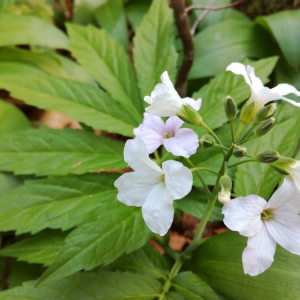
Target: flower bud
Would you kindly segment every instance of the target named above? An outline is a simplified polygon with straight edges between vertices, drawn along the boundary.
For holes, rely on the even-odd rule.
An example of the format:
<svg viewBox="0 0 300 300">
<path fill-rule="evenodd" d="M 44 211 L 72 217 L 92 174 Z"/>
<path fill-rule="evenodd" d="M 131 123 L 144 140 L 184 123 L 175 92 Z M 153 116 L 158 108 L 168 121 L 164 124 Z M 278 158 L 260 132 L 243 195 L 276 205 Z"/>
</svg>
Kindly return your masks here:
<svg viewBox="0 0 300 300">
<path fill-rule="evenodd" d="M 287 167 L 291 165 L 295 164 L 298 162 L 295 159 L 287 157 L 280 156 L 280 157 L 276 164 L 282 166 L 280 167 L 284 167 L 288 166 Z"/>
<path fill-rule="evenodd" d="M 218 200 L 223 204 L 224 204 L 228 203 L 231 199 L 230 200 L 231 192 L 229 191 L 222 191 L 218 193 Z"/>
<path fill-rule="evenodd" d="M 189 121 L 191 123 L 198 126 L 201 126 L 203 123 L 202 117 L 200 115 L 193 107 L 187 104 L 183 104 L 183 111 L 184 115 Z"/>
<path fill-rule="evenodd" d="M 257 161 L 261 162 L 262 163 L 273 163 L 279 160 L 280 156 L 280 155 L 277 151 L 273 150 L 268 150 L 258 153 L 256 157 Z"/>
<path fill-rule="evenodd" d="M 202 148 L 206 148 L 213 147 L 215 143 L 215 139 L 210 135 L 204 135 L 199 141 L 199 143 Z"/>
<path fill-rule="evenodd" d="M 260 123 L 257 127 L 254 132 L 254 135 L 257 137 L 263 136 L 264 135 L 270 131 L 274 125 L 276 120 L 274 119 L 276 118 L 272 118 L 265 120 Z"/>
<path fill-rule="evenodd" d="M 224 103 L 225 113 L 228 120 L 228 121 L 232 121 L 236 119 L 237 107 L 235 101 L 229 96 L 227 96 Z"/>
<path fill-rule="evenodd" d="M 271 104 L 266 106 L 265 106 L 258 111 L 254 118 L 254 123 L 257 124 L 261 123 L 261 122 L 270 118 L 275 114 L 277 107 L 278 106 L 274 103 Z"/>
<path fill-rule="evenodd" d="M 227 175 L 223 175 L 220 179 L 220 187 L 221 189 L 219 193 L 218 194 L 218 200 L 223 204 L 225 204 L 229 202 L 230 200 L 232 186 L 232 182 L 231 178 Z"/>
<path fill-rule="evenodd" d="M 247 149 L 246 147 L 236 146 L 233 150 L 233 155 L 236 157 L 240 158 L 246 155 L 247 153 Z"/>
<path fill-rule="evenodd" d="M 247 101 L 242 108 L 240 118 L 241 121 L 246 124 L 250 123 L 253 119 L 255 113 L 254 108 L 255 110 L 255 101 L 250 102 L 248 101 Z"/>
<path fill-rule="evenodd" d="M 274 170 L 283 175 L 290 175 L 290 173 L 282 167 L 281 167 L 275 163 L 276 164 L 270 164 L 270 165 Z"/>
</svg>

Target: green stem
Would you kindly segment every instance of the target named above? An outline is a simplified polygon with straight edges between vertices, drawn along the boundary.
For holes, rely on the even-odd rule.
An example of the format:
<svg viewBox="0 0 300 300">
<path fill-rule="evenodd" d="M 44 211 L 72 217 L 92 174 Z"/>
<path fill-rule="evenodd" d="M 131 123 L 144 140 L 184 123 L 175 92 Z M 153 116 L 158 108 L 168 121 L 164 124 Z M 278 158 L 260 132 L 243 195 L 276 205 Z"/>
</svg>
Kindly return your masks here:
<svg viewBox="0 0 300 300">
<path fill-rule="evenodd" d="M 237 141 L 246 124 L 247 123 L 241 122 L 239 125 L 239 126 L 234 138 L 235 138 L 236 142 Z"/>
<path fill-rule="evenodd" d="M 253 135 L 249 137 L 244 140 L 241 141 L 240 144 L 244 144 L 250 140 L 256 137 Z"/>
<path fill-rule="evenodd" d="M 212 194 L 211 193 L 206 184 L 200 173 L 197 171 L 195 171 L 195 172 L 197 176 L 201 182 L 204 188 L 208 195 Z M 192 163 L 190 159 L 186 158 L 185 159 L 190 166 L 194 169 L 196 168 L 194 164 Z"/>
<path fill-rule="evenodd" d="M 214 146 L 218 147 L 227 151 L 231 150 L 229 148 L 219 144 L 215 143 Z"/>
<path fill-rule="evenodd" d="M 230 121 L 231 132 L 232 142 L 233 143 L 235 144 L 234 130 L 233 121 Z"/>
<path fill-rule="evenodd" d="M 257 125 L 258 124 L 253 123 L 253 124 L 242 137 L 241 137 L 239 142 L 238 143 L 241 141 L 242 141 L 247 138 L 247 137 Z"/>
<path fill-rule="evenodd" d="M 195 168 L 191 168 L 190 171 L 192 172 L 199 171 L 203 171 L 201 170 L 206 171 L 207 171 L 212 173 L 218 175 L 219 173 L 215 171 L 208 168 L 202 167 L 193 167 Z"/>
<path fill-rule="evenodd" d="M 154 155 L 156 161 L 158 165 L 161 165 L 161 159 L 159 154 L 157 150 L 155 150 Z"/>
<path fill-rule="evenodd" d="M 236 163 L 228 166 L 228 168 L 232 168 L 241 164 L 247 163 L 250 162 L 254 162 L 258 160 L 255 159 L 250 159 L 246 160 L 243 160 Z"/>
</svg>

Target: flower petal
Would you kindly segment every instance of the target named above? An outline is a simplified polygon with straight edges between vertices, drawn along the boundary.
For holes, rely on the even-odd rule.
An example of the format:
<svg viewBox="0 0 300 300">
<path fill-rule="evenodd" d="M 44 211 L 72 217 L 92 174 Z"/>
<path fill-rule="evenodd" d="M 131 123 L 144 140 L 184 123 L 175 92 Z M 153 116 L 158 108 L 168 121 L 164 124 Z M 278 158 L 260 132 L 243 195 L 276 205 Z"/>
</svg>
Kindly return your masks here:
<svg viewBox="0 0 300 300">
<path fill-rule="evenodd" d="M 292 212 L 283 212 L 275 211 L 272 219 L 265 222 L 266 226 L 269 232 L 277 243 L 290 252 L 294 254 L 300 255 L 300 216 Z"/>
<path fill-rule="evenodd" d="M 247 65 L 246 70 L 251 82 L 251 85 L 252 89 L 256 92 L 264 88 L 264 86 L 260 78 L 256 77 L 255 72 L 253 67 L 249 65 Z"/>
<path fill-rule="evenodd" d="M 270 199 L 267 204 L 266 209 L 272 209 L 273 213 L 280 212 L 284 213 L 286 212 L 295 214 L 299 214 L 300 212 L 300 195 L 298 190 L 294 182 L 291 178 L 287 177 L 284 180 L 283 184 L 276 190 Z"/>
<path fill-rule="evenodd" d="M 192 172 L 180 162 L 171 160 L 163 162 L 162 167 L 165 174 L 165 183 L 167 192 L 171 200 L 177 200 L 182 198 L 188 194 L 192 190 L 193 179 Z"/>
<path fill-rule="evenodd" d="M 136 139 L 129 140 L 126 142 L 124 150 L 124 159 L 133 170 L 138 171 L 158 172 L 160 177 L 163 173 L 160 167 L 154 162 L 149 159 L 148 153 L 146 145 L 141 139 L 135 138 Z"/>
<path fill-rule="evenodd" d="M 140 171 L 138 172 L 133 172 L 124 174 L 117 179 L 114 184 L 118 191 L 117 199 L 121 202 L 129 206 L 142 206 L 149 194 L 156 184 L 161 183 L 161 178 L 157 176 L 157 172 L 148 172 Z"/>
<path fill-rule="evenodd" d="M 267 203 L 264 199 L 256 195 L 250 195 L 246 197 L 239 197 L 235 199 L 230 201 L 223 206 L 222 212 L 224 215 L 224 222 L 226 226 L 230 229 L 234 231 L 238 231 L 242 235 L 249 237 L 254 235 L 258 233 L 261 229 L 263 225 L 261 218 L 261 214 L 265 207 Z"/>
<path fill-rule="evenodd" d="M 182 126 L 184 122 L 179 118 L 177 116 L 173 116 L 169 118 L 168 118 L 165 125 L 165 129 L 167 133 L 173 133 L 175 134 L 178 129 Z"/>
<path fill-rule="evenodd" d="M 254 276 L 260 274 L 270 267 L 274 260 L 274 256 L 276 248 L 276 242 L 268 232 L 265 226 L 262 226 L 261 230 L 253 236 L 248 238 L 247 246 L 244 251 L 242 256 L 244 272 L 249 275 Z"/>
<path fill-rule="evenodd" d="M 163 139 L 163 143 L 167 151 L 172 153 L 173 155 L 187 157 L 187 158 L 196 153 L 197 149 L 199 146 L 199 140 L 198 136 L 193 130 L 186 128 L 182 128 L 178 130 L 177 131 L 174 137 L 167 139 Z"/>
<path fill-rule="evenodd" d="M 244 77 L 246 83 L 251 87 L 252 85 L 251 81 L 248 75 L 246 68 L 246 66 L 240 63 L 234 62 L 227 66 L 226 71 L 230 71 L 234 73 L 234 74 L 241 75 Z"/>
<path fill-rule="evenodd" d="M 144 119 L 142 124 L 138 127 L 134 129 L 134 133 L 136 137 L 144 141 L 146 145 L 148 153 L 153 153 L 159 146 L 163 144 L 163 141 L 164 133 L 166 130 L 165 125 L 161 118 L 153 115 L 153 114 L 144 113 Z"/>
<path fill-rule="evenodd" d="M 287 171 L 290 172 L 291 175 L 290 176 L 294 182 L 300 194 L 300 161 L 296 161 L 295 164 L 293 164 L 287 167 L 286 168 Z"/>
<path fill-rule="evenodd" d="M 196 100 L 193 99 L 193 98 L 185 97 L 187 98 L 183 98 L 182 101 L 182 102 L 187 104 L 191 106 L 197 111 L 201 108 L 202 100 L 203 99 L 199 98 Z"/>
<path fill-rule="evenodd" d="M 154 186 L 154 187 L 149 194 L 142 208 L 142 213 L 145 221 L 150 230 L 162 236 L 166 234 L 171 225 L 173 221 L 174 215 L 173 201 L 168 198 L 168 194 L 166 191 L 164 183 L 161 183 Z"/>
<path fill-rule="evenodd" d="M 179 98 L 179 95 L 175 89 L 171 80 L 170 79 L 167 71 L 163 72 L 160 78 L 162 82 L 166 87 L 167 88 L 169 93 L 173 94 L 174 96 L 178 96 Z"/>
</svg>

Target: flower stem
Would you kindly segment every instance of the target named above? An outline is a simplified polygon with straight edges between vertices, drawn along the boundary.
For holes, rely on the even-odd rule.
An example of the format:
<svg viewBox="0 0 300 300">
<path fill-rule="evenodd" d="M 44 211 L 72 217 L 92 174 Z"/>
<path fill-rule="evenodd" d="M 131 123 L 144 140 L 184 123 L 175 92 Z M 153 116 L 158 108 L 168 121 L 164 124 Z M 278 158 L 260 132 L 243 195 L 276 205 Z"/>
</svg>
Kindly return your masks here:
<svg viewBox="0 0 300 300">
<path fill-rule="evenodd" d="M 218 175 L 219 173 L 215 171 L 208 168 L 202 167 L 193 167 L 195 168 L 191 168 L 190 171 L 192 172 L 199 171 L 203 171 L 201 170 L 206 171 L 207 171 L 212 173 Z"/>
<path fill-rule="evenodd" d="M 256 135 L 253 135 L 249 137 L 244 140 L 241 141 L 240 144 L 243 144 L 256 137 L 254 136 Z"/>
<path fill-rule="evenodd" d="M 242 137 L 239 142 L 245 140 L 251 132 L 257 125 L 258 124 L 254 124 L 253 122 L 253 124 Z"/>
<path fill-rule="evenodd" d="M 241 122 L 239 125 L 239 126 L 234 138 L 235 138 L 236 142 L 237 141 L 246 124 L 247 123 Z"/>
<path fill-rule="evenodd" d="M 232 139 L 232 143 L 236 144 L 235 143 L 234 129 L 233 122 L 233 121 L 230 121 L 231 135 Z"/>
<path fill-rule="evenodd" d="M 161 165 L 161 159 L 159 154 L 157 150 L 155 150 L 154 155 L 156 161 L 158 165 Z"/>
<path fill-rule="evenodd" d="M 254 162 L 258 160 L 255 159 L 246 159 L 248 160 L 243 160 L 236 163 L 228 166 L 228 168 L 232 168 L 241 164 L 247 163 L 250 162 Z"/>
</svg>

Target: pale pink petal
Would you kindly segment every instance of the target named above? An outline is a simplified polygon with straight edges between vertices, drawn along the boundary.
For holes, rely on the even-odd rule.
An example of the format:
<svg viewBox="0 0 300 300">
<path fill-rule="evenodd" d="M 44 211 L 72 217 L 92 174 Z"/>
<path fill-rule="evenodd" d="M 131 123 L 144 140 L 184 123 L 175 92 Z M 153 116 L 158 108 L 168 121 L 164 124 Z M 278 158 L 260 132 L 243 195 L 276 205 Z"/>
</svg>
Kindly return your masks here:
<svg viewBox="0 0 300 300">
<path fill-rule="evenodd" d="M 153 115 L 154 114 L 150 114 L 144 113 L 144 118 L 143 122 L 139 127 L 134 129 L 134 133 L 136 137 L 144 141 L 146 145 L 148 153 L 153 153 L 157 148 L 163 144 L 163 140 L 164 134 L 166 130 L 165 125 L 161 118 Z"/>
<path fill-rule="evenodd" d="M 185 128 L 180 128 L 182 129 L 178 129 L 174 137 L 166 139 L 163 139 L 163 143 L 167 151 L 172 153 L 173 155 L 187 157 L 187 158 L 196 153 L 197 149 L 199 146 L 199 140 L 198 136 L 193 130 Z"/>
<path fill-rule="evenodd" d="M 173 201 L 168 198 L 165 187 L 165 183 L 161 183 L 154 186 L 154 187 L 149 194 L 142 208 L 142 213 L 145 221 L 150 230 L 162 236 L 166 234 L 171 225 L 173 221 L 174 215 Z"/>
<path fill-rule="evenodd" d="M 157 172 L 150 172 L 141 171 L 137 172 L 125 173 L 116 180 L 114 184 L 118 191 L 117 199 L 121 202 L 127 205 L 132 206 L 142 206 L 144 203 L 148 195 L 154 187 L 157 184 L 161 183 L 161 177 L 157 176 Z"/>
<path fill-rule="evenodd" d="M 292 212 L 286 212 L 274 211 L 273 219 L 265 221 L 266 226 L 269 232 L 277 243 L 290 252 L 294 254 L 300 255 L 300 216 Z"/>
<path fill-rule="evenodd" d="M 179 118 L 177 116 L 173 116 L 167 119 L 165 126 L 165 130 L 167 133 L 171 133 L 175 134 L 177 130 L 181 127 L 184 122 Z"/>
<path fill-rule="evenodd" d="M 137 171 L 158 172 L 159 174 L 163 174 L 162 170 L 161 169 L 155 162 L 150 160 L 148 154 L 147 148 L 146 145 L 141 139 L 135 138 L 136 139 L 129 140 L 126 142 L 124 150 L 124 159 L 133 170 Z"/>
<path fill-rule="evenodd" d="M 196 100 L 192 99 L 193 98 L 185 97 L 187 98 L 183 98 L 182 101 L 182 102 L 191 106 L 197 111 L 201 108 L 202 100 L 201 98 L 200 98 Z"/>
<path fill-rule="evenodd" d="M 247 246 L 244 251 L 242 256 L 243 266 L 245 274 L 248 274 L 252 276 L 255 276 L 262 273 L 271 266 L 274 260 L 274 256 L 276 248 L 276 242 L 268 232 L 265 226 L 262 226 L 261 230 L 253 236 L 249 237 L 247 242 Z"/>
<path fill-rule="evenodd" d="M 246 197 L 239 197 L 232 200 L 223 206 L 222 212 L 224 215 L 224 222 L 226 226 L 230 229 L 234 231 L 238 231 L 242 235 L 249 237 L 254 235 L 258 233 L 261 229 L 263 225 L 261 218 L 261 214 L 265 208 L 267 202 L 262 198 L 256 195 L 250 195 Z"/>
<path fill-rule="evenodd" d="M 300 212 L 300 195 L 298 190 L 294 182 L 291 178 L 287 177 L 284 180 L 283 184 L 275 191 L 271 198 L 268 202 L 266 209 L 271 209 L 274 215 L 277 212 L 285 213 L 286 212 L 295 214 L 299 214 Z"/>
<path fill-rule="evenodd" d="M 188 194 L 192 190 L 193 180 L 192 172 L 180 162 L 170 160 L 162 163 L 162 168 L 165 174 L 165 184 L 168 196 L 172 200 L 177 200 L 182 198 Z"/>
</svg>

